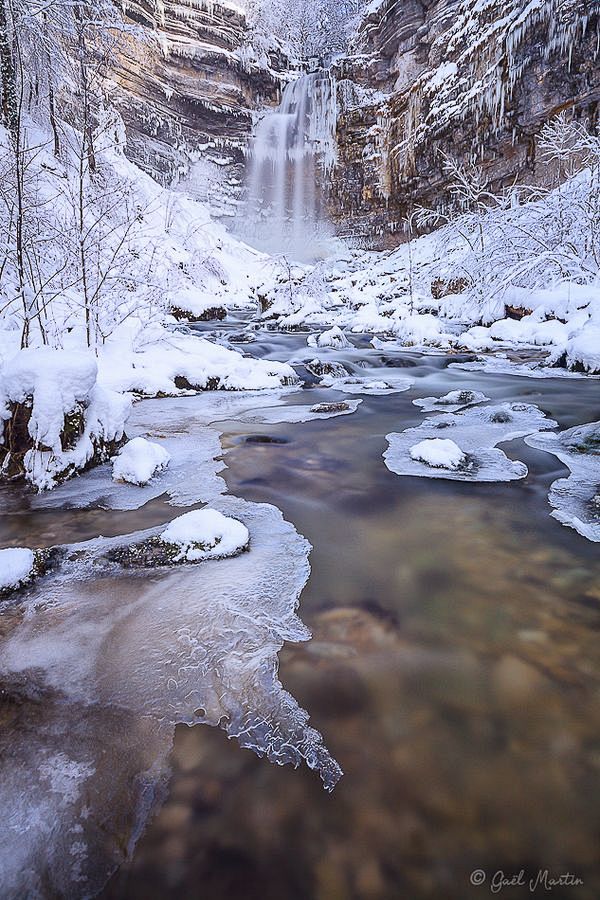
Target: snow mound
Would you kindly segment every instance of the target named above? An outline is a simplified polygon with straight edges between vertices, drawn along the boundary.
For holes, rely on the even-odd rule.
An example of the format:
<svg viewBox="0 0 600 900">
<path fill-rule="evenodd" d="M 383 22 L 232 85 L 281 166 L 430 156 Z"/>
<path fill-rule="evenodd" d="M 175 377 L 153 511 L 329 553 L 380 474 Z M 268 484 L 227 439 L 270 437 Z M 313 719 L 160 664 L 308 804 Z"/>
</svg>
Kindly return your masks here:
<svg viewBox="0 0 600 900">
<path fill-rule="evenodd" d="M 584 537 L 593 542 L 600 542 L 600 422 L 595 422 L 570 429 L 558 434 L 538 433 L 526 437 L 526 443 L 532 447 L 554 455 L 571 470 L 570 477 L 559 479 L 552 484 L 549 494 L 549 501 L 554 510 L 551 515 L 566 526 L 573 528 Z"/>
<path fill-rule="evenodd" d="M 208 508 L 187 513 L 172 521 L 162 533 L 161 540 L 165 543 L 177 546 L 181 550 L 178 559 L 185 559 L 190 562 L 194 562 L 205 559 L 222 559 L 236 555 L 248 547 L 250 537 L 247 527 L 237 520 L 225 516 L 216 510 Z"/>
<path fill-rule="evenodd" d="M 168 464 L 170 460 L 170 455 L 166 449 L 160 445 L 137 436 L 123 447 L 118 456 L 114 459 L 112 476 L 115 481 L 121 481 L 141 486 L 146 485 L 155 474 L 163 470 Z"/>
<path fill-rule="evenodd" d="M 491 399 L 481 392 L 469 390 L 454 390 L 439 398 L 430 397 L 414 400 L 413 404 L 419 407 L 426 412 L 436 411 L 442 409 L 446 412 L 455 412 L 469 406 L 476 405 L 487 401 Z"/>
<path fill-rule="evenodd" d="M 453 441 L 449 439 L 445 439 L 434 438 L 422 441 L 410 448 L 410 455 L 413 460 L 421 461 L 430 466 L 435 468 L 456 469 L 467 460 L 465 455 L 459 446 Z"/>
<path fill-rule="evenodd" d="M 318 335 L 312 335 L 308 337 L 307 342 L 309 346 L 323 349 L 328 348 L 337 350 L 349 348 L 351 344 L 339 326 L 334 326 L 333 328 Z"/>
<path fill-rule="evenodd" d="M 470 408 L 461 413 L 451 413 L 430 417 L 417 427 L 408 429 L 401 433 L 391 433 L 386 436 L 389 446 L 384 455 L 386 466 L 395 474 L 469 481 L 492 482 L 511 481 L 524 478 L 528 473 L 527 467 L 520 461 L 512 461 L 495 445 L 534 433 L 542 427 L 553 428 L 557 423 L 549 419 L 536 406 L 520 403 L 505 403 L 483 408 Z M 442 441 L 455 444 L 463 454 L 462 462 L 455 468 L 436 467 L 419 456 L 413 455 L 416 446 L 443 437 Z"/>
<path fill-rule="evenodd" d="M 0 591 L 5 591 L 17 588 L 29 580 L 31 576 L 35 560 L 34 554 L 30 549 L 24 548 L 11 548 L 0 550 Z"/>
</svg>

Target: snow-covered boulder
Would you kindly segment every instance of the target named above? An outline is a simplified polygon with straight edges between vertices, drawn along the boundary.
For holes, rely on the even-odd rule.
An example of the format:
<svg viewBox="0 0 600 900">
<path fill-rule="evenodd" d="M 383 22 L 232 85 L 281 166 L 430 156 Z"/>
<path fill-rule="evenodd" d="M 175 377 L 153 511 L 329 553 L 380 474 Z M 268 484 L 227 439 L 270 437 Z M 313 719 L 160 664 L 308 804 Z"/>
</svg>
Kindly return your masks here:
<svg viewBox="0 0 600 900">
<path fill-rule="evenodd" d="M 190 512 L 172 521 L 162 533 L 161 541 L 178 549 L 176 560 L 184 560 L 188 562 L 195 562 L 206 559 L 218 559 L 237 555 L 249 546 L 249 530 L 239 521 L 226 516 L 214 509 L 206 508 Z"/>
<path fill-rule="evenodd" d="M 18 588 L 30 580 L 33 574 L 35 563 L 35 555 L 30 549 L 24 548 L 11 548 L 0 550 L 0 593 L 4 593 Z"/>
<path fill-rule="evenodd" d="M 327 331 L 317 335 L 310 335 L 307 340 L 309 346 L 322 349 L 328 348 L 338 350 L 347 348 L 352 346 L 342 330 L 339 326 L 335 326 Z"/>
<path fill-rule="evenodd" d="M 24 478 L 40 490 L 49 489 L 75 472 L 106 459 L 115 452 L 123 438 L 125 422 L 131 407 L 131 400 L 97 385 L 97 365 L 92 353 L 38 348 L 22 350 L 7 361 L 0 371 L 0 419 L 3 423 L 2 445 L 0 449 L 1 473 L 6 478 Z"/>
<path fill-rule="evenodd" d="M 168 464 L 170 460 L 170 455 L 162 445 L 137 437 L 128 442 L 113 461 L 113 469 L 112 476 L 115 481 L 121 481 L 141 486 L 146 485 L 154 475 L 163 470 Z"/>
<path fill-rule="evenodd" d="M 464 453 L 458 445 L 453 441 L 449 439 L 427 439 L 418 443 L 410 448 L 410 455 L 413 460 L 419 461 L 434 468 L 455 469 L 464 464 L 466 457 Z"/>
</svg>

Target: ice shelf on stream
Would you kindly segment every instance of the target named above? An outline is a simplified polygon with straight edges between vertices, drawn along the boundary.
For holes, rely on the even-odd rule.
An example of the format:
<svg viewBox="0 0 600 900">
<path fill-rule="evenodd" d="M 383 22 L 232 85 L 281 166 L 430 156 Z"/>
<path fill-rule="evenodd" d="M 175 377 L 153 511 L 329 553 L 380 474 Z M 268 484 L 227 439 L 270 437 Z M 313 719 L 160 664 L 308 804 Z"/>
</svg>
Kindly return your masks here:
<svg viewBox="0 0 600 900">
<path fill-rule="evenodd" d="M 551 453 L 570 469 L 569 477 L 556 480 L 550 488 L 549 501 L 554 510 L 552 516 L 565 525 L 572 528 L 592 542 L 600 542 L 600 421 L 572 428 L 557 434 L 544 432 L 532 434 L 526 437 L 526 443 L 531 447 Z"/>
<path fill-rule="evenodd" d="M 427 418 L 422 424 L 399 433 L 391 433 L 386 436 L 389 445 L 384 454 L 386 466 L 395 474 L 466 481 L 495 482 L 516 480 L 526 477 L 528 470 L 522 462 L 510 460 L 496 445 L 530 434 L 541 427 L 556 428 L 556 422 L 547 418 L 536 406 L 513 402 L 484 407 L 470 408 L 461 413 L 450 413 Z M 451 442 L 464 455 L 460 458 L 456 452 L 437 453 L 427 452 L 436 440 Z M 424 452 L 416 452 L 418 446 Z"/>
<path fill-rule="evenodd" d="M 252 402 L 251 398 L 223 397 L 215 408 L 212 398 L 198 397 L 141 402 L 133 411 L 136 427 L 163 443 L 172 457 L 169 467 L 145 487 L 113 482 L 106 466 L 35 500 L 47 506 L 56 498 L 72 506 L 100 502 L 115 509 L 136 509 L 160 493 L 169 492 L 173 503 L 184 506 L 205 502 L 250 536 L 249 551 L 229 559 L 208 559 L 196 565 L 131 572 L 107 560 L 107 551 L 126 538 L 99 538 L 65 548 L 67 555 L 61 570 L 30 590 L 22 602 L 24 618 L 0 644 L 0 678 L 21 711 L 9 733 L 1 737 L 0 801 L 7 828 L 0 855 L 5 896 L 41 896 L 44 891 L 67 896 L 93 895 L 130 851 L 163 789 L 176 724 L 218 726 L 243 746 L 277 764 L 307 765 L 319 773 L 327 790 L 332 790 L 342 773 L 304 711 L 278 680 L 278 654 L 284 642 L 307 641 L 311 635 L 297 615 L 298 600 L 308 578 L 310 545 L 275 507 L 224 495 L 218 433 L 201 422 Z M 148 531 L 126 536 L 131 545 L 148 537 Z"/>
</svg>

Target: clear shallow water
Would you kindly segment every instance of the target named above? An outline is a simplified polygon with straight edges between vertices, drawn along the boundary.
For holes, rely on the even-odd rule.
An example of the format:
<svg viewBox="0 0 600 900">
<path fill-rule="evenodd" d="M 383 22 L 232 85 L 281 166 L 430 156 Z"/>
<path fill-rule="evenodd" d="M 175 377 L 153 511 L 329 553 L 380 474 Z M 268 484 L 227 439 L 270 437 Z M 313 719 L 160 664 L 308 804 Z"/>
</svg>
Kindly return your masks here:
<svg viewBox="0 0 600 900">
<path fill-rule="evenodd" d="M 386 433 L 420 423 L 424 417 L 411 400 L 465 386 L 482 390 L 494 400 L 524 400 L 538 405 L 564 427 L 599 418 L 597 383 L 573 379 L 544 381 L 450 370 L 444 357 L 399 356 L 416 383 L 408 393 L 366 398 L 354 415 L 301 425 L 224 425 L 228 487 L 236 497 L 275 504 L 313 545 L 311 578 L 302 595 L 301 615 L 315 635 L 310 643 L 286 646 L 280 655 L 282 683 L 307 710 L 346 773 L 333 795 L 326 795 L 312 772 L 272 766 L 242 750 L 219 729 L 178 727 L 172 757 L 173 772 L 166 804 L 143 836 L 132 859 L 106 887 L 104 897 L 310 898 L 460 898 L 486 896 L 468 882 L 472 869 L 574 872 L 585 885 L 554 896 L 596 898 L 600 891 L 598 860 L 600 739 L 599 685 L 600 567 L 598 548 L 549 518 L 547 488 L 564 470 L 555 458 L 515 441 L 502 449 L 530 466 L 528 479 L 508 485 L 474 485 L 396 477 L 382 463 Z M 248 351 L 285 359 L 305 345 L 302 336 L 261 335 Z M 133 764 L 111 761 L 125 780 L 150 740 L 123 715 L 109 727 L 132 735 Z M 330 391 L 312 388 L 288 399 L 293 404 L 341 398 Z M 142 527 L 149 527 L 165 508 L 160 500 L 139 513 Z M 511 889 L 509 897 L 532 896 L 528 889 Z M 353 365 L 357 354 L 335 355 Z M 258 435 L 274 437 L 279 443 L 258 442 Z"/>
</svg>

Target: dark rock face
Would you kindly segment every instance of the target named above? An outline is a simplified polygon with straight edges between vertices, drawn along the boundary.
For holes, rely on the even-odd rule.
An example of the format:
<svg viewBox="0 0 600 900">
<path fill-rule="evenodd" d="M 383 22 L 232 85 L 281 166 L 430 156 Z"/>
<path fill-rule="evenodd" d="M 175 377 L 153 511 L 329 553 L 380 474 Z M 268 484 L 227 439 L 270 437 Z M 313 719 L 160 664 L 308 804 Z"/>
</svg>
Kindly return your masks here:
<svg viewBox="0 0 600 900">
<path fill-rule="evenodd" d="M 125 21 L 139 27 L 120 38 L 111 74 L 111 99 L 122 116 L 126 126 L 128 156 L 145 170 L 165 183 L 189 169 L 191 157 L 201 151 L 204 165 L 213 166 L 213 193 L 217 182 L 235 181 L 240 172 L 252 124 L 252 110 L 278 100 L 279 84 L 271 69 L 261 68 L 247 59 L 244 50 L 247 27 L 243 13 L 214 0 L 207 4 L 176 0 L 132 0 L 123 5 Z"/>
<path fill-rule="evenodd" d="M 328 207 L 342 234 L 361 236 L 368 245 L 381 248 L 395 245 L 404 239 L 404 219 L 416 205 L 439 206 L 449 202 L 448 176 L 444 169 L 444 155 L 462 163 L 475 161 L 481 164 L 494 190 L 518 180 L 546 184 L 551 174 L 536 158 L 536 140 L 543 125 L 564 109 L 597 128 L 600 96 L 600 64 L 598 56 L 598 34 L 600 26 L 600 0 L 542 0 L 533 10 L 522 0 L 493 0 L 481 11 L 474 0 L 383 0 L 378 12 L 372 13 L 363 24 L 359 54 L 337 64 L 341 113 L 338 124 L 339 161 L 329 187 Z"/>
</svg>

